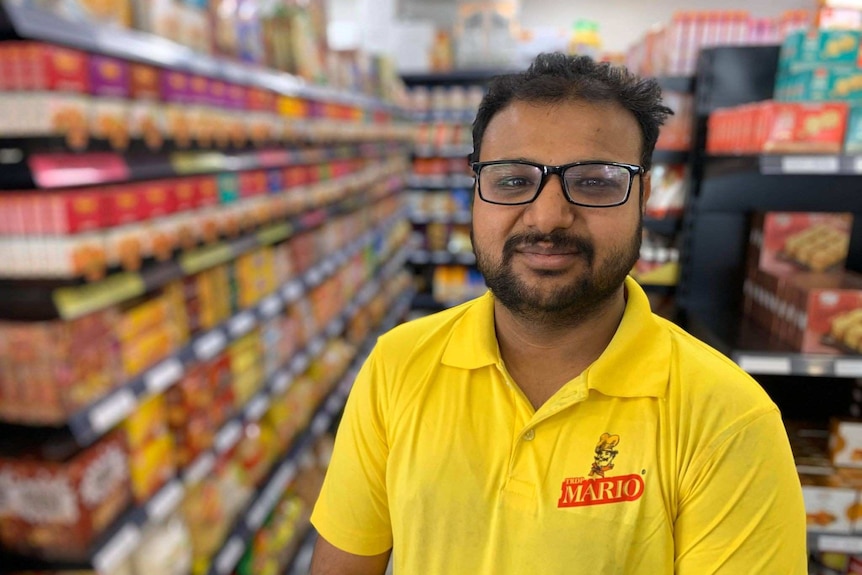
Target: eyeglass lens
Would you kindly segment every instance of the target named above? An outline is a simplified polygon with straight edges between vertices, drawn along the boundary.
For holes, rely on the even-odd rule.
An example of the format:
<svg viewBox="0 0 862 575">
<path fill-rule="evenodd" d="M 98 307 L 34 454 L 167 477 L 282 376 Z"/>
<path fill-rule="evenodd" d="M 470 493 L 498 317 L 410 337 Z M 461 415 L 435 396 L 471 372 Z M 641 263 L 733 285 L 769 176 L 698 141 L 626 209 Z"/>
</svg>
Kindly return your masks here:
<svg viewBox="0 0 862 575">
<path fill-rule="evenodd" d="M 614 205 L 622 202 L 628 193 L 631 175 L 627 169 L 620 166 L 601 164 L 584 164 L 569 167 L 564 173 L 565 184 L 571 200 L 580 204 L 595 206 Z M 532 201 L 536 195 L 542 179 L 542 169 L 528 164 L 513 163 L 485 165 L 481 170 L 479 185 L 483 196 L 489 201 L 500 203 L 520 203 Z"/>
</svg>

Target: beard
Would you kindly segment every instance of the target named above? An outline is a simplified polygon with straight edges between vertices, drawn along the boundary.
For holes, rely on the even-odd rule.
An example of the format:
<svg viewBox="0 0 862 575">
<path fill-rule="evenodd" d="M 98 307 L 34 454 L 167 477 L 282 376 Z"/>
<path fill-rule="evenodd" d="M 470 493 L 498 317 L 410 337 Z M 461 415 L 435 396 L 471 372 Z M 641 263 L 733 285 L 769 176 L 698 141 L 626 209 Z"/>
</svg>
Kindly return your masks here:
<svg viewBox="0 0 862 575">
<path fill-rule="evenodd" d="M 642 236 L 642 218 L 639 218 L 636 232 L 627 242 L 608 253 L 606 258 L 596 266 L 595 247 L 589 239 L 565 234 L 561 229 L 548 234 L 523 233 L 511 236 L 505 241 L 501 261 L 496 262 L 473 241 L 473 250 L 476 257 L 477 267 L 495 298 L 513 314 L 526 320 L 554 327 L 564 327 L 579 323 L 599 310 L 613 298 L 634 266 L 639 256 Z M 551 242 L 555 248 L 575 250 L 584 261 L 586 270 L 569 283 L 549 291 L 527 283 L 515 273 L 511 261 L 518 248 L 533 245 L 539 242 Z M 553 278 L 569 271 L 542 270 L 535 272 L 541 277 Z"/>
</svg>

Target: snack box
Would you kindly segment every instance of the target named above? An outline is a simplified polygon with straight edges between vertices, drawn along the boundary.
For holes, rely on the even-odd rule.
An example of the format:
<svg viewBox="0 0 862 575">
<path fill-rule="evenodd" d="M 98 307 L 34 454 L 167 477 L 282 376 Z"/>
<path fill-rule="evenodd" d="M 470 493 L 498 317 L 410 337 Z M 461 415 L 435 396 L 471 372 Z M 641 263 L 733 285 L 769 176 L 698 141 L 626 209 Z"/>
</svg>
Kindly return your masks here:
<svg viewBox="0 0 862 575">
<path fill-rule="evenodd" d="M 859 311 L 862 306 L 862 276 L 851 272 L 839 274 L 819 274 L 811 273 L 794 275 L 786 279 L 787 298 L 791 307 L 791 317 L 790 328 L 786 334 L 789 343 L 804 353 L 849 354 L 862 353 L 862 315 Z"/>
<path fill-rule="evenodd" d="M 789 212 L 768 212 L 756 214 L 752 222 L 749 240 L 748 270 L 755 268 L 779 275 L 805 271 L 822 272 L 842 270 L 847 256 L 853 215 L 849 213 Z"/>
<path fill-rule="evenodd" d="M 130 500 L 127 453 L 122 434 L 113 432 L 65 461 L 38 460 L 30 456 L 0 456 L 0 490 L 6 497 L 6 504 L 0 512 L 0 542 L 7 548 L 23 554 L 54 560 L 78 561 L 86 559 L 94 541 L 128 505 Z"/>
<path fill-rule="evenodd" d="M 86 93 L 90 91 L 89 55 L 83 51 L 37 42 L 15 42 L 12 48 L 4 55 L 14 60 L 8 69 L 14 73 L 12 81 L 7 80 L 13 89 L 29 91 L 56 91 Z"/>
<path fill-rule="evenodd" d="M 862 468 L 862 421 L 850 419 L 835 418 L 830 422 L 829 437 L 829 454 L 832 464 L 838 467 Z"/>
<path fill-rule="evenodd" d="M 862 33 L 858 30 L 832 30 L 813 28 L 814 29 L 798 30 L 788 33 L 781 47 L 779 58 L 779 70 L 793 72 L 808 69 L 813 66 L 819 66 L 842 67 L 848 69 L 857 69 L 862 67 Z"/>
</svg>

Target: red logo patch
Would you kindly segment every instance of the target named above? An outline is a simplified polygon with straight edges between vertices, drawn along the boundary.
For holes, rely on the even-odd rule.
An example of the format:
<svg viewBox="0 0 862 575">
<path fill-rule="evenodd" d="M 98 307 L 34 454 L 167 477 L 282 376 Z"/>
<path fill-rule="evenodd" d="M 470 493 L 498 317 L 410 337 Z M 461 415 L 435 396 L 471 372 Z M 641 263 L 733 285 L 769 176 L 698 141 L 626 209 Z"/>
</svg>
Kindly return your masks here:
<svg viewBox="0 0 862 575">
<path fill-rule="evenodd" d="M 560 498 L 558 502 L 558 508 L 565 508 L 587 506 L 638 500 L 643 494 L 645 485 L 642 476 L 635 474 L 613 477 L 567 478 L 562 482 Z"/>
</svg>

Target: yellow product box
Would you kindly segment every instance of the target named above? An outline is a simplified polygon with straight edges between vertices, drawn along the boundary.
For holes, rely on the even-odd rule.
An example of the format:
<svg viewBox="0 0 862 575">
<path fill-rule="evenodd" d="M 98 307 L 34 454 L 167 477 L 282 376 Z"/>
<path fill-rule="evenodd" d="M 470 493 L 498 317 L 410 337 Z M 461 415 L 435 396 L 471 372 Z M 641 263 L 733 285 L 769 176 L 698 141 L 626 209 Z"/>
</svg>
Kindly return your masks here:
<svg viewBox="0 0 862 575">
<path fill-rule="evenodd" d="M 125 433 L 128 447 L 132 454 L 146 447 L 151 441 L 168 432 L 167 411 L 164 395 L 156 394 L 140 402 L 136 410 L 126 418 L 122 425 Z"/>
<path fill-rule="evenodd" d="M 170 326 L 165 325 L 150 331 L 122 345 L 122 360 L 124 371 L 127 377 L 133 377 L 165 357 L 176 348 L 177 339 Z"/>
<path fill-rule="evenodd" d="M 129 468 L 132 493 L 135 500 L 140 503 L 147 501 L 176 474 L 176 466 L 174 458 L 174 448 L 171 435 L 164 433 L 135 450 L 130 450 L 129 461 Z"/>
<path fill-rule="evenodd" d="M 139 303 L 122 312 L 121 320 L 117 329 L 118 338 L 124 343 L 135 339 L 151 329 L 157 327 L 170 319 L 168 303 L 162 296 L 156 296 Z"/>
</svg>

